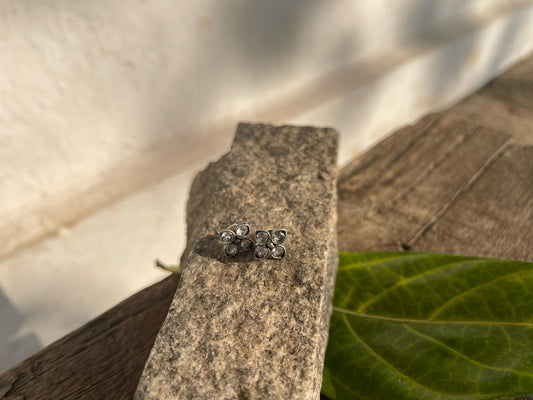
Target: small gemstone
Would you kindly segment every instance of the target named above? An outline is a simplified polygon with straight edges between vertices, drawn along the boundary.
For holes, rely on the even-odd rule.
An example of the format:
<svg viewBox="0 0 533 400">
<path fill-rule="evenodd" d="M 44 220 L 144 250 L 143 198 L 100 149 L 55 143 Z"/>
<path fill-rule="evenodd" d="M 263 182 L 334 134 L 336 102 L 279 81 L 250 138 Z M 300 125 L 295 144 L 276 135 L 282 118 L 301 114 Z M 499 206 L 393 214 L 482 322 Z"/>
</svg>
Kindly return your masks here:
<svg viewBox="0 0 533 400">
<path fill-rule="evenodd" d="M 228 257 L 232 257 L 236 255 L 238 251 L 238 248 L 236 244 L 231 244 L 225 247 L 225 253 Z"/>
<path fill-rule="evenodd" d="M 273 249 L 272 250 L 272 256 L 275 258 L 281 258 L 285 256 L 285 249 L 281 246 L 277 246 Z"/>
<path fill-rule="evenodd" d="M 236 235 L 241 238 L 242 238 L 248 235 L 249 231 L 249 227 L 246 225 L 242 225 L 236 228 Z"/>
<path fill-rule="evenodd" d="M 286 234 L 285 232 L 281 230 L 277 230 L 272 233 L 272 239 L 273 243 L 277 244 L 281 244 L 285 239 L 286 238 Z"/>
<path fill-rule="evenodd" d="M 269 249 L 265 247 L 261 246 L 257 246 L 255 252 L 255 256 L 258 258 L 264 258 L 268 257 L 269 253 Z"/>
<path fill-rule="evenodd" d="M 241 248 L 242 248 L 246 250 L 251 249 L 253 246 L 253 242 L 249 239 L 244 239 L 240 244 Z"/>
<path fill-rule="evenodd" d="M 227 244 L 231 243 L 235 240 L 235 236 L 234 232 L 230 231 L 223 231 L 220 235 L 220 237 L 223 243 Z"/>
<path fill-rule="evenodd" d="M 220 237 L 222 242 L 226 244 L 232 243 L 234 241 L 235 235 L 232 231 L 225 231 L 221 233 Z"/>
<path fill-rule="evenodd" d="M 263 244 L 267 243 L 269 240 L 270 236 L 268 232 L 264 231 L 257 231 L 256 234 L 256 239 L 258 243 Z"/>
</svg>

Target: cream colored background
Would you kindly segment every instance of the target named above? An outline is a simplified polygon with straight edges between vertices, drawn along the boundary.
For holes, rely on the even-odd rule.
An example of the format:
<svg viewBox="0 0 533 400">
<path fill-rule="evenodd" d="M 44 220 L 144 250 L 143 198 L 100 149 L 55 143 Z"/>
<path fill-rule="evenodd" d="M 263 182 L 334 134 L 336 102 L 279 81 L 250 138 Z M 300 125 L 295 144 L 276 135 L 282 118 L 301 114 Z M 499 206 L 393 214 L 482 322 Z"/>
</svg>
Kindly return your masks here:
<svg viewBox="0 0 533 400">
<path fill-rule="evenodd" d="M 184 207 L 188 185 L 195 171 L 227 150 L 237 121 L 328 125 L 341 131 L 340 162 L 345 162 L 395 128 L 463 97 L 533 50 L 533 1 L 466 0 L 252 1 L 197 0 L 193 2 L 122 0 L 116 1 L 0 0 L 0 321 L 0 370 L 55 339 L 164 275 L 150 266 L 156 256 L 174 262 L 184 241 Z"/>
</svg>

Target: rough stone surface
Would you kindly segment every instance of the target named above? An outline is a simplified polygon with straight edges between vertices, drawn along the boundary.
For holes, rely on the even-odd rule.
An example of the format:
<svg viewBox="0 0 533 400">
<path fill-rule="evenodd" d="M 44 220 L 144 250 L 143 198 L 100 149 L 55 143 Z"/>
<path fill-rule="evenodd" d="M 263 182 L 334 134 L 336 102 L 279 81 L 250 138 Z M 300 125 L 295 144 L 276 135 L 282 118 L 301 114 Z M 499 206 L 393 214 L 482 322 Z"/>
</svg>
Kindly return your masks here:
<svg viewBox="0 0 533 400">
<path fill-rule="evenodd" d="M 240 124 L 230 152 L 209 166 L 197 176 L 192 185 L 187 210 L 188 242 L 182 258 L 183 271 L 178 288 L 166 319 L 157 337 L 136 391 L 135 399 L 318 399 L 321 385 L 321 375 L 328 330 L 332 294 L 337 263 L 336 222 L 337 135 L 334 130 L 321 128 Z M 253 252 L 242 253 L 231 259 L 226 258 L 217 232 L 233 223 L 247 221 L 253 233 L 257 229 L 287 228 L 287 237 L 284 243 L 287 253 L 284 259 L 254 259 Z"/>
</svg>

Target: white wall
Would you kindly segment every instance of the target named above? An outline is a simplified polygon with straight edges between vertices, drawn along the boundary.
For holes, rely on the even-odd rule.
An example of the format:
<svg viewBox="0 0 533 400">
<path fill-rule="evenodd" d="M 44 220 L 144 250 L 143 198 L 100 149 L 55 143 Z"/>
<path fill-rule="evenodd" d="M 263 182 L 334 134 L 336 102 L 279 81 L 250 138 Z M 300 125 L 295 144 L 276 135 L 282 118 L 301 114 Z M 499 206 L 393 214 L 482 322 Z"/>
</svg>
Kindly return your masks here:
<svg viewBox="0 0 533 400">
<path fill-rule="evenodd" d="M 0 205 L 0 230 L 9 233 L 0 248 L 0 255 L 76 221 L 111 202 L 192 165 L 201 165 L 225 151 L 239 119 L 336 126 L 341 132 L 341 162 L 346 161 L 353 153 L 377 140 L 390 129 L 451 98 L 463 95 L 533 48 L 530 36 L 518 41 L 511 37 L 504 43 L 510 50 L 474 35 L 463 50 L 446 55 L 453 62 L 432 60 L 411 68 L 408 61 L 417 60 L 422 52 L 442 59 L 442 54 L 430 50 L 454 43 L 508 15 L 516 15 L 532 1 L 478 0 L 368 0 L 353 2 L 291 1 L 241 1 L 147 2 L 139 0 L 69 2 L 65 0 L 4 0 L 0 9 Z M 497 42 L 504 35 L 516 37 L 531 29 L 530 13 L 527 18 L 492 34 Z M 358 93 L 365 95 L 371 84 L 373 100 L 363 114 L 353 111 L 359 106 Z M 412 105 L 390 99 L 391 89 L 395 99 L 417 92 Z M 405 65 L 407 78 L 396 79 L 389 72 Z M 384 105 L 383 92 L 389 101 Z"/>
<path fill-rule="evenodd" d="M 155 256 L 173 260 L 184 239 L 183 213 L 188 183 L 196 170 L 227 150 L 238 120 L 332 126 L 341 132 L 340 160 L 342 164 L 396 127 L 460 99 L 533 50 L 533 0 L 436 0 L 280 1 L 211 0 L 146 2 L 141 0 L 102 1 L 32 0 L 0 0 L 0 259 L 0 289 L 24 322 L 16 337 L 35 333 L 42 345 L 50 342 L 162 275 L 148 266 Z"/>
</svg>

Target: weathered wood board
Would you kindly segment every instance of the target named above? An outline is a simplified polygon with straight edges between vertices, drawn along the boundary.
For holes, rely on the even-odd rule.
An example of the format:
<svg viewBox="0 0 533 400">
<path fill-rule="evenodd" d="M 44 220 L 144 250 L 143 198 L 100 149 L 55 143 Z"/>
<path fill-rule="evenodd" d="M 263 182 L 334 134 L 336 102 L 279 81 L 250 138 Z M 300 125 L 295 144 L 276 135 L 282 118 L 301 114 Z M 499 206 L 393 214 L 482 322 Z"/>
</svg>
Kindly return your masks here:
<svg viewBox="0 0 533 400">
<path fill-rule="evenodd" d="M 171 276 L 158 283 L 137 293 L 95 319 L 45 348 L 12 368 L 0 374 L 0 399 L 14 400 L 103 399 L 131 399 L 156 335 L 166 315 L 178 282 L 177 276 Z"/>
</svg>

